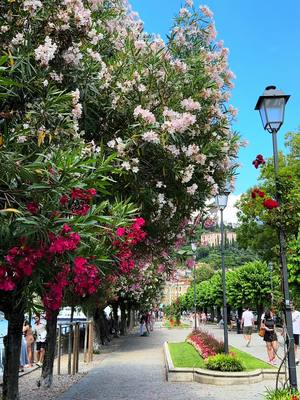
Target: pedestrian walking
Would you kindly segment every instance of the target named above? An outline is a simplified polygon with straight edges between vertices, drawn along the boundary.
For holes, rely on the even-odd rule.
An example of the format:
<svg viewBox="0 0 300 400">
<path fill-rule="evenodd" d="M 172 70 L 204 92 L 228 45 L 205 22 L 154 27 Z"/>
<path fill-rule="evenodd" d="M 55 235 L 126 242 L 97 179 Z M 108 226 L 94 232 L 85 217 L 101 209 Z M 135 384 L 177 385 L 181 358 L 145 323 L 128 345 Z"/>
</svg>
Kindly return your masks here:
<svg viewBox="0 0 300 400">
<path fill-rule="evenodd" d="M 203 311 L 201 314 L 201 320 L 202 324 L 204 324 L 205 325 L 207 321 L 207 317 L 205 312 Z"/>
<path fill-rule="evenodd" d="M 299 363 L 298 350 L 299 345 L 300 325 L 300 312 L 297 310 L 296 310 L 294 305 L 292 303 L 292 317 L 293 331 L 294 343 L 295 357 L 296 365 L 300 364 Z"/>
<path fill-rule="evenodd" d="M 22 335 L 21 347 L 20 356 L 19 372 L 24 372 L 24 366 L 28 364 L 27 350 L 27 346 L 26 341 L 24 336 Z"/>
<path fill-rule="evenodd" d="M 140 320 L 140 336 L 145 336 L 146 328 L 146 318 L 145 314 L 142 314 Z"/>
<path fill-rule="evenodd" d="M 246 346 L 249 347 L 251 342 L 251 340 L 254 324 L 254 316 L 252 310 L 251 312 L 248 306 L 244 312 L 243 312 L 242 316 L 241 325 L 243 329 L 244 338 L 246 342 Z"/>
<path fill-rule="evenodd" d="M 36 314 L 34 318 L 35 322 L 35 326 L 33 330 L 33 333 L 36 337 L 36 364 L 40 366 L 43 364 L 44 357 L 45 353 L 46 341 L 47 333 L 46 326 L 45 324 L 41 322 L 40 314 Z"/>
<path fill-rule="evenodd" d="M 31 367 L 33 366 L 33 349 L 34 339 L 32 327 L 27 320 L 25 320 L 23 326 L 23 334 L 25 338 L 26 342 L 27 351 L 28 361 L 28 366 Z"/>
<path fill-rule="evenodd" d="M 273 365 L 277 364 L 276 363 L 276 357 L 278 346 L 278 342 L 277 335 L 275 329 L 275 322 L 272 314 L 270 310 L 266 310 L 264 315 L 264 319 L 262 320 L 261 327 L 263 329 L 265 329 L 265 331 L 263 339 L 266 343 L 267 352 L 269 360 L 269 362 Z"/>
<path fill-rule="evenodd" d="M 148 335 L 150 335 L 150 314 L 148 311 L 145 315 L 146 330 L 147 330 Z"/>
</svg>

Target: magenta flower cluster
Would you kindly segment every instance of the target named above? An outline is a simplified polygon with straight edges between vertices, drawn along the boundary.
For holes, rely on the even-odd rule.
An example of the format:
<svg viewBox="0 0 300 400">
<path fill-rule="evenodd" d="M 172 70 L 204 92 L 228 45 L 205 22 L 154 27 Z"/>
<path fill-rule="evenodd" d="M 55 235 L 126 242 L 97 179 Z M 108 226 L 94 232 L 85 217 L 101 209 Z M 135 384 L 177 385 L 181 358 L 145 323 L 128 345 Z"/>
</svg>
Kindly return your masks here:
<svg viewBox="0 0 300 400">
<path fill-rule="evenodd" d="M 201 330 L 194 330 L 186 339 L 187 342 L 194 346 L 194 347 L 204 359 L 209 358 L 207 357 L 213 356 L 224 351 L 224 346 L 223 342 L 219 341 L 212 335 L 205 331 Z"/>
</svg>

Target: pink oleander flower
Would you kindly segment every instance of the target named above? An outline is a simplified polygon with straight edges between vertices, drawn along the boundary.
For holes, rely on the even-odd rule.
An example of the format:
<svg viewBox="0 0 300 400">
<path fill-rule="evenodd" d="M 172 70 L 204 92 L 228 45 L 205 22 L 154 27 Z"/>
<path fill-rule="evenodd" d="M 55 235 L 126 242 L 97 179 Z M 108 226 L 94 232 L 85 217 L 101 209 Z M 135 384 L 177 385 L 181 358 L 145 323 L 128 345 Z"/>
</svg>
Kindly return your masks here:
<svg viewBox="0 0 300 400">
<path fill-rule="evenodd" d="M 48 37 L 50 36 L 46 36 L 44 45 L 40 45 L 34 52 L 35 52 L 35 57 L 36 61 L 39 61 L 42 66 L 48 66 L 49 62 L 53 59 L 54 59 L 57 48 L 57 47 L 56 43 L 53 43 L 51 38 Z"/>
<path fill-rule="evenodd" d="M 135 118 L 141 117 L 144 121 L 150 124 L 154 124 L 156 121 L 156 119 L 153 113 L 146 109 L 143 109 L 139 104 L 134 110 L 133 114 Z"/>
<path fill-rule="evenodd" d="M 29 11 L 32 14 L 34 14 L 38 9 L 42 7 L 42 2 L 39 0 L 25 0 L 23 4 L 23 8 L 25 11 Z"/>
<path fill-rule="evenodd" d="M 189 258 L 186 260 L 186 264 L 188 268 L 192 269 L 194 267 L 195 263 L 195 259 L 193 258 Z"/>
<path fill-rule="evenodd" d="M 146 42 L 143 40 L 137 40 L 134 42 L 134 46 L 136 50 L 144 50 L 147 46 Z"/>
<path fill-rule="evenodd" d="M 201 5 L 200 8 L 200 9 L 204 16 L 206 16 L 208 18 L 213 18 L 214 14 L 213 13 L 209 8 L 209 7 L 205 5 Z"/>
<path fill-rule="evenodd" d="M 161 143 L 160 142 L 159 135 L 153 131 L 148 131 L 142 134 L 142 136 L 143 140 L 147 142 L 151 142 L 157 144 Z"/>
<path fill-rule="evenodd" d="M 201 108 L 201 106 L 199 102 L 192 100 L 194 99 L 189 98 L 181 101 L 181 106 L 187 110 L 187 111 L 191 111 L 200 110 Z"/>
</svg>

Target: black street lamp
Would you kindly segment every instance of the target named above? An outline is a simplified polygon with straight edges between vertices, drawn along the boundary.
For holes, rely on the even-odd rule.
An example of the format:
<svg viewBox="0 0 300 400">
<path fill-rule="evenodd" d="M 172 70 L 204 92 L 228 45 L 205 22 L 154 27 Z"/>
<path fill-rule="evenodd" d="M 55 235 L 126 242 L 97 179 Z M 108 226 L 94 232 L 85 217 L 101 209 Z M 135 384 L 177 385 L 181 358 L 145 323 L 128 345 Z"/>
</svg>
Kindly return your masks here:
<svg viewBox="0 0 300 400">
<path fill-rule="evenodd" d="M 229 351 L 228 340 L 228 331 L 227 310 L 226 287 L 226 276 L 224 256 L 224 231 L 223 212 L 227 205 L 228 198 L 230 191 L 229 185 L 226 185 L 226 188 L 220 189 L 218 194 L 215 199 L 216 200 L 216 204 L 221 213 L 221 253 L 222 275 L 222 279 L 223 301 L 223 311 L 224 333 L 224 351 L 227 355 Z"/>
<path fill-rule="evenodd" d="M 276 199 L 280 205 L 281 199 L 278 181 L 278 171 L 279 167 L 278 158 L 277 137 L 277 133 L 282 125 L 284 120 L 284 116 L 285 106 L 290 96 L 285 94 L 274 86 L 268 86 L 258 100 L 256 105 L 255 110 L 259 110 L 262 121 L 263 128 L 272 134 L 273 154 L 276 189 Z M 278 231 L 280 251 L 280 260 L 284 301 L 284 307 L 287 336 L 288 362 L 289 377 L 290 385 L 293 389 L 297 389 L 297 379 L 294 348 L 294 342 L 292 322 L 291 304 L 289 296 L 288 277 L 286 254 L 286 241 L 283 226 L 280 224 Z"/>
<path fill-rule="evenodd" d="M 193 252 L 194 263 L 193 267 L 193 271 L 194 289 L 194 329 L 197 330 L 197 315 L 196 313 L 197 309 L 196 298 L 196 257 L 195 253 L 197 248 L 197 244 L 195 243 L 191 243 L 191 247 Z"/>
</svg>

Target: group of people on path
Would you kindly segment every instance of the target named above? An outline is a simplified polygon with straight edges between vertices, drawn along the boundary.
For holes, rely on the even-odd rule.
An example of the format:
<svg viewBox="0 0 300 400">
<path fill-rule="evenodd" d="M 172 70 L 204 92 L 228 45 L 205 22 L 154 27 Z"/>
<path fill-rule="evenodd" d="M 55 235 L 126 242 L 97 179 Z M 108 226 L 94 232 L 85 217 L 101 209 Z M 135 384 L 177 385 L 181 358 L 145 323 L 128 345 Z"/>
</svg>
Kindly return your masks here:
<svg viewBox="0 0 300 400">
<path fill-rule="evenodd" d="M 149 336 L 151 331 L 153 331 L 154 323 L 157 318 L 159 318 L 154 310 L 149 312 L 146 312 L 141 314 L 140 319 L 140 336 Z"/>
<path fill-rule="evenodd" d="M 26 319 L 24 322 L 23 327 L 21 347 L 20 358 L 20 362 L 19 371 L 22 372 L 24 371 L 24 367 L 32 367 L 34 362 L 34 354 L 35 354 L 36 365 L 41 366 L 43 362 L 44 358 L 46 343 L 46 338 L 47 334 L 46 325 L 42 320 L 41 322 L 41 317 L 38 313 L 34 318 L 34 328 Z M 34 352 L 34 346 L 36 351 Z"/>
<path fill-rule="evenodd" d="M 201 324 L 205 325 L 207 322 L 207 314 L 204 311 L 200 312 L 192 313 L 190 316 L 190 323 L 193 327 L 193 324 L 195 324 L 195 317 L 196 319 L 196 326 L 200 326 L 200 324 Z"/>
<path fill-rule="evenodd" d="M 271 310 L 266 310 L 261 317 L 260 336 L 262 336 L 266 344 L 266 348 L 269 362 L 273 365 L 277 365 L 276 364 L 278 345 L 278 339 L 276 329 L 276 324 L 275 317 Z M 241 323 L 243 330 L 243 332 L 247 347 L 251 346 L 251 339 L 254 326 L 254 314 L 248 307 L 243 313 Z M 299 365 L 298 353 L 300 330 L 300 311 L 295 309 L 294 305 L 292 305 L 292 316 L 293 330 L 294 346 L 296 365 Z M 284 335 L 284 329 L 281 334 Z"/>
</svg>

